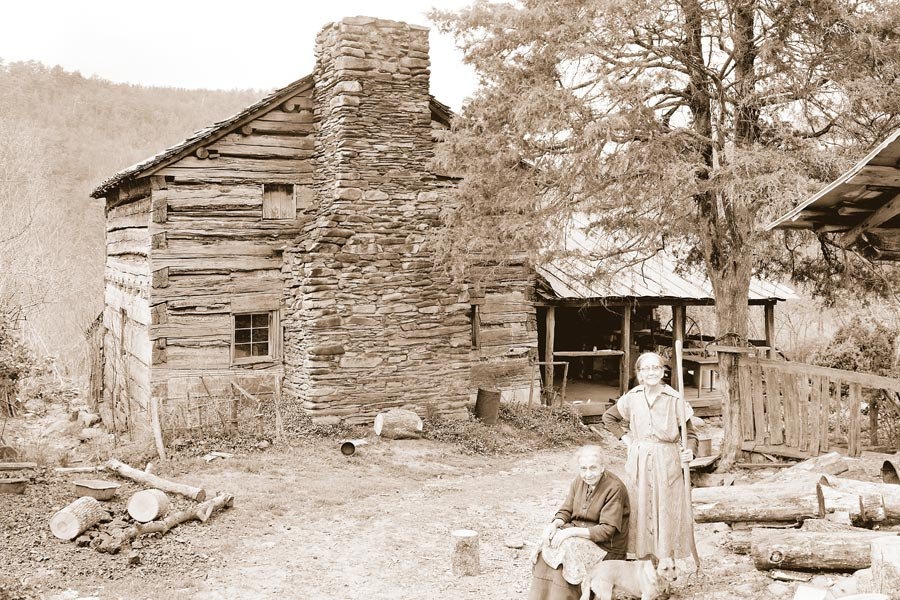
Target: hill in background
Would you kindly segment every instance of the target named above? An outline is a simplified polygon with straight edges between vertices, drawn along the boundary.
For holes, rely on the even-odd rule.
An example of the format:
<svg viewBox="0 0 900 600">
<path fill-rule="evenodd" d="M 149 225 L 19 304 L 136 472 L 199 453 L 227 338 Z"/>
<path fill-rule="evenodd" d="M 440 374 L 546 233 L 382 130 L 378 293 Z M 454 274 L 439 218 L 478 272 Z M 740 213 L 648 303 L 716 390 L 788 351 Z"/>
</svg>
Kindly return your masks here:
<svg viewBox="0 0 900 600">
<path fill-rule="evenodd" d="M 34 62 L 0 63 L 0 267 L 0 311 L 17 311 L 24 318 L 25 334 L 37 350 L 58 355 L 62 368 L 76 371 L 84 358 L 83 332 L 103 308 L 104 214 L 102 201 L 90 198 L 89 194 L 103 179 L 186 138 L 193 132 L 233 114 L 262 97 L 266 92 L 255 90 L 211 91 L 118 84 Z"/>
</svg>

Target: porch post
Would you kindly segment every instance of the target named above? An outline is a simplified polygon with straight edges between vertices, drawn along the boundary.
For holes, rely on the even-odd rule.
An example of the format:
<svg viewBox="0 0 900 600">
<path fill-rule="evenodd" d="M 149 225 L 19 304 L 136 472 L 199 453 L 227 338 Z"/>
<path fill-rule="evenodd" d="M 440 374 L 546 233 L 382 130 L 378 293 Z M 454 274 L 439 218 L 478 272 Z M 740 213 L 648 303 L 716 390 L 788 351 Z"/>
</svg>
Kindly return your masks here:
<svg viewBox="0 0 900 600">
<path fill-rule="evenodd" d="M 672 305 L 672 357 L 670 385 L 674 388 L 678 375 L 675 371 L 675 367 L 676 343 L 680 341 L 683 345 L 685 335 L 686 305 Z"/>
<path fill-rule="evenodd" d="M 545 365 L 545 389 L 552 392 L 554 380 L 554 366 L 552 365 L 554 352 L 555 320 L 555 307 L 548 305 L 546 313 L 545 350 L 544 362 L 549 363 Z"/>
<path fill-rule="evenodd" d="M 765 340 L 766 344 L 769 348 L 768 353 L 768 358 L 773 360 L 776 358 L 775 339 L 775 323 L 774 319 L 775 303 L 771 302 L 764 305 L 764 321 Z"/>
<path fill-rule="evenodd" d="M 631 303 L 626 303 L 623 309 L 621 328 L 621 349 L 623 353 L 621 357 L 620 366 L 620 396 L 628 391 L 631 371 L 632 358 L 630 354 L 631 344 L 631 319 L 632 307 Z"/>
</svg>

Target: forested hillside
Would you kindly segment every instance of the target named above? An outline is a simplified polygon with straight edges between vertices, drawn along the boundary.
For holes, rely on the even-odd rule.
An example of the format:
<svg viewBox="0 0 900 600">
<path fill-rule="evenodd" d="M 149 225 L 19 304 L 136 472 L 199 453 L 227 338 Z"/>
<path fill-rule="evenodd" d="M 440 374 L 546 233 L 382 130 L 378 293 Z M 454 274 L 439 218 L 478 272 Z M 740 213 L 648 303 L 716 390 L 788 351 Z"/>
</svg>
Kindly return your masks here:
<svg viewBox="0 0 900 600">
<path fill-rule="evenodd" d="M 82 332 L 101 311 L 103 298 L 104 218 L 102 201 L 89 198 L 90 191 L 106 177 L 181 140 L 194 131 L 230 115 L 257 100 L 266 92 L 247 90 L 219 91 L 154 88 L 115 83 L 31 62 L 0 62 L 0 258 L 0 311 L 25 316 L 25 336 L 38 350 L 60 355 L 62 367 L 75 368 L 83 353 Z"/>
</svg>

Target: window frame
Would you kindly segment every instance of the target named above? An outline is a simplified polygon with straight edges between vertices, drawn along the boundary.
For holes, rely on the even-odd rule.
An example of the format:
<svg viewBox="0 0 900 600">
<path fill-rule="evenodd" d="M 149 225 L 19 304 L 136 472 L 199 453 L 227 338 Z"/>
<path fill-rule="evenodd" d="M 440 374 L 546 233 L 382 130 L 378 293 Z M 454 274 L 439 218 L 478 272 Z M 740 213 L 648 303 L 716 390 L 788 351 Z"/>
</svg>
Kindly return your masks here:
<svg viewBox="0 0 900 600">
<path fill-rule="evenodd" d="M 275 362 L 278 358 L 279 354 L 278 349 L 278 330 L 280 326 L 280 322 L 278 310 L 274 310 L 257 309 L 255 310 L 243 310 L 232 312 L 231 317 L 231 333 L 230 356 L 232 365 L 242 365 L 271 362 Z M 267 349 L 268 351 L 266 355 L 238 357 L 235 355 L 237 323 L 237 317 L 249 315 L 263 315 L 264 313 L 267 317 Z"/>
</svg>

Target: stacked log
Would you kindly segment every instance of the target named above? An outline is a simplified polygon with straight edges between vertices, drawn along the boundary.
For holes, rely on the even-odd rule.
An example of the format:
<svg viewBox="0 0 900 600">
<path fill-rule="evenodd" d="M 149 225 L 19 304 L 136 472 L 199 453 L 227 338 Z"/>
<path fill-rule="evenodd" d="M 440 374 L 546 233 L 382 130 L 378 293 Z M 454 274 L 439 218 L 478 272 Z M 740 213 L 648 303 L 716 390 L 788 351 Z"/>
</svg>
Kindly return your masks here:
<svg viewBox="0 0 900 600">
<path fill-rule="evenodd" d="M 802 482 L 798 485 L 780 484 L 760 484 L 736 486 L 724 486 L 692 489 L 692 496 L 694 516 L 695 522 L 756 522 L 795 521 L 823 516 L 824 510 L 817 495 L 816 485 Z"/>
<path fill-rule="evenodd" d="M 751 531 L 751 554 L 756 568 L 760 570 L 781 569 L 849 572 L 867 568 L 871 565 L 871 546 L 873 541 L 885 536 L 884 532 L 855 530 L 843 531 L 817 532 L 798 530 L 756 528 Z"/>
<path fill-rule="evenodd" d="M 821 478 L 822 483 L 836 490 L 859 494 L 863 499 L 864 504 L 880 504 L 884 512 L 883 521 L 887 524 L 893 524 L 900 523 L 900 486 L 894 484 L 869 482 L 855 480 L 826 475 Z M 871 498 L 876 496 L 877 500 Z"/>
</svg>

